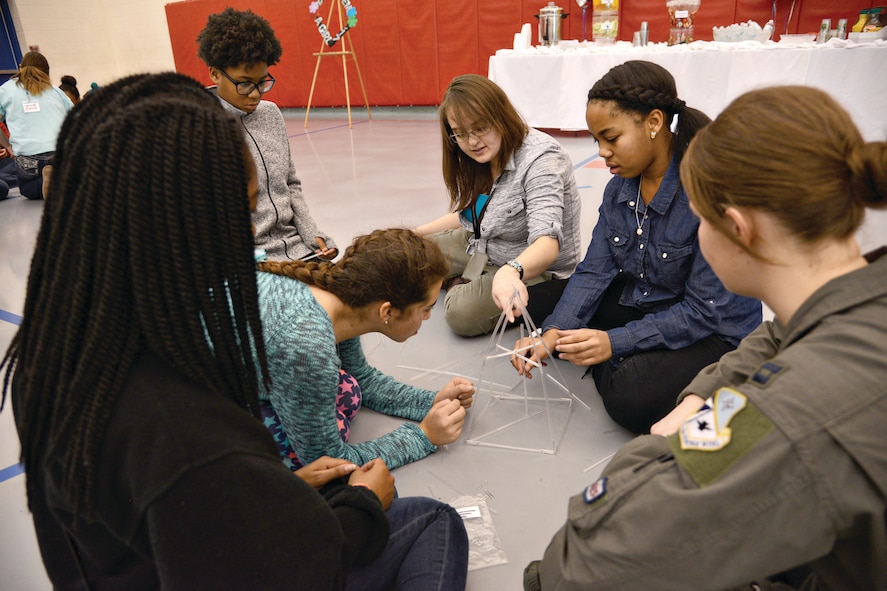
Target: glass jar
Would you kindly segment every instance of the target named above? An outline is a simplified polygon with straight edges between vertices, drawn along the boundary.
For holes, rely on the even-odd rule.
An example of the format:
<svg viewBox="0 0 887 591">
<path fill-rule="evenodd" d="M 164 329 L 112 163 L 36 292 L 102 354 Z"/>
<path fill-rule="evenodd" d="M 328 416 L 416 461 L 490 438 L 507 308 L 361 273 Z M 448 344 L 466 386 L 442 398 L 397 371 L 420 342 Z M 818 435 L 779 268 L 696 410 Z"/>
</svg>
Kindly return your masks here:
<svg viewBox="0 0 887 591">
<path fill-rule="evenodd" d="M 693 41 L 695 15 L 699 9 L 701 4 L 701 0 L 666 0 L 666 7 L 668 11 L 670 22 L 670 30 L 669 34 L 668 45 L 674 45 L 678 44 L 689 43 Z"/>
<path fill-rule="evenodd" d="M 859 16 L 858 21 L 852 26 L 851 31 L 854 32 L 862 32 L 870 17 L 870 9 L 864 9 L 859 11 Z"/>
<path fill-rule="evenodd" d="M 593 0 L 592 28 L 592 39 L 596 45 L 606 45 L 613 44 L 616 40 L 618 36 L 619 14 L 619 0 Z"/>
<path fill-rule="evenodd" d="M 618 18 L 619 16 L 617 11 L 594 11 L 592 21 L 592 36 L 593 40 L 596 45 L 609 45 L 615 43 L 618 36 Z"/>
<path fill-rule="evenodd" d="M 884 7 L 876 7 L 869 10 L 870 17 L 863 28 L 863 32 L 875 32 L 880 31 L 883 27 L 883 23 L 881 15 L 883 13 Z"/>
</svg>

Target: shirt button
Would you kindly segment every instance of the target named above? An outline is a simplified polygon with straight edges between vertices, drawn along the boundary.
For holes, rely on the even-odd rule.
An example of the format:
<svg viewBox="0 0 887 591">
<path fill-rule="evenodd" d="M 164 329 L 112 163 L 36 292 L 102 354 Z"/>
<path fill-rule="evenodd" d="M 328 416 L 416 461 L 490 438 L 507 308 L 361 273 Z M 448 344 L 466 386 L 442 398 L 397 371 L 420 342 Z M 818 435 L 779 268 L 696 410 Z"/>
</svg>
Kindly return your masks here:
<svg viewBox="0 0 887 591">
<path fill-rule="evenodd" d="M 628 204 L 628 205 L 633 207 L 635 204 L 635 202 L 634 201 L 630 201 Z"/>
<path fill-rule="evenodd" d="M 649 295 L 647 294 L 649 293 L 645 291 L 643 294 L 645 296 Z"/>
<path fill-rule="evenodd" d="M 642 273 L 638 276 L 642 279 L 644 278 L 644 274 Z"/>
<path fill-rule="evenodd" d="M 644 244 L 642 243 L 640 243 L 639 248 L 640 249 L 642 250 L 644 248 Z"/>
<path fill-rule="evenodd" d="M 667 253 L 663 253 L 662 256 L 663 259 L 667 258 L 668 254 Z"/>
<path fill-rule="evenodd" d="M 614 242 L 618 243 L 620 240 L 620 238 L 618 237 L 614 237 Z"/>
</svg>

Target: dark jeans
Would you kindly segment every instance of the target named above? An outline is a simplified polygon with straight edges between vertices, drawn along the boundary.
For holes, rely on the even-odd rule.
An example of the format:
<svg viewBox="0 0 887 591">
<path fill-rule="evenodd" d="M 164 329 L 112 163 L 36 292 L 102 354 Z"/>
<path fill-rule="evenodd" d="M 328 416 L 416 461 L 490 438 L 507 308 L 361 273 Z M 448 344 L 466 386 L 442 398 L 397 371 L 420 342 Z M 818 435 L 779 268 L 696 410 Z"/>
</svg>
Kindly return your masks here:
<svg viewBox="0 0 887 591">
<path fill-rule="evenodd" d="M 466 531 L 461 518 L 451 506 L 427 497 L 395 498 L 386 513 L 390 522 L 391 534 L 383 554 L 370 564 L 353 570 L 347 575 L 345 588 L 349 591 L 387 591 L 394 589 L 401 591 L 464 591 L 466 583 L 468 562 L 468 541 Z"/>
<path fill-rule="evenodd" d="M 35 179 L 27 180 L 23 180 L 20 178 L 18 183 L 21 195 L 31 200 L 38 200 L 43 199 L 42 184 L 43 186 L 43 178 L 42 175 Z"/>
<path fill-rule="evenodd" d="M 662 349 L 642 352 L 617 360 L 613 360 L 591 367 L 590 371 L 608 413 L 618 424 L 635 433 L 648 433 L 651 426 L 671 411 L 675 406 L 677 396 L 704 367 L 719 360 L 721 356 L 736 347 L 716 335 L 712 335 L 685 348 L 676 350 Z M 587 327 L 603 330 L 624 326 L 629 322 L 643 317 L 644 313 L 637 309 L 620 305 L 618 301 L 625 284 L 624 280 L 617 278 L 604 294 L 601 305 Z M 703 398 L 711 393 L 699 393 Z"/>
<path fill-rule="evenodd" d="M 32 200 L 39 200 L 44 198 L 43 191 L 43 170 L 45 166 L 49 164 L 54 152 L 48 152 L 32 156 L 40 161 L 39 163 L 36 176 L 26 176 L 24 172 L 19 168 L 16 169 L 17 175 L 17 181 L 21 195 Z"/>
<path fill-rule="evenodd" d="M 541 324 L 554 310 L 569 280 L 570 279 L 551 279 L 551 280 L 536 284 L 527 287 L 529 300 L 527 307 L 527 311 L 530 317 L 537 326 L 541 326 Z"/>
<path fill-rule="evenodd" d="M 0 161 L 0 199 L 4 199 L 7 197 L 10 187 L 17 186 L 17 175 L 15 163 L 13 158 L 2 158 Z"/>
</svg>

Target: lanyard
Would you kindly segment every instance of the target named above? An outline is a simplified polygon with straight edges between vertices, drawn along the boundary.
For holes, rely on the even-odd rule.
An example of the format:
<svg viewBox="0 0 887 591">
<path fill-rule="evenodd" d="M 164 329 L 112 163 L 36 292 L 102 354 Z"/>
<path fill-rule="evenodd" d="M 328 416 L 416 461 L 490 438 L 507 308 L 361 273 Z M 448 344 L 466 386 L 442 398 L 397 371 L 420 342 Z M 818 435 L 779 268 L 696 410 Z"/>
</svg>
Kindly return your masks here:
<svg viewBox="0 0 887 591">
<path fill-rule="evenodd" d="M 480 240 L 480 226 L 491 196 L 480 193 L 473 202 L 471 206 L 463 210 L 467 218 L 472 222 L 474 230 L 474 236 L 476 240 Z"/>
</svg>

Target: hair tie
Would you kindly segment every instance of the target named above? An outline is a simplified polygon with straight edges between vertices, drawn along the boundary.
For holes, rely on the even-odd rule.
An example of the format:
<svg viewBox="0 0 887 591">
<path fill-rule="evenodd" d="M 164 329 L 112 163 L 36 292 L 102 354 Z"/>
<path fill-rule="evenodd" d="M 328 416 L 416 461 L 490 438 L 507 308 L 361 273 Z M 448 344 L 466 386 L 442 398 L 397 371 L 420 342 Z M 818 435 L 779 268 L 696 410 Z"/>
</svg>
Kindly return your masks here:
<svg viewBox="0 0 887 591">
<path fill-rule="evenodd" d="M 673 117 L 673 120 L 670 126 L 670 130 L 673 134 L 677 133 L 678 124 L 680 115 L 676 113 Z"/>
<path fill-rule="evenodd" d="M 687 104 L 683 100 L 679 99 L 675 99 L 675 100 L 672 104 L 672 109 L 674 113 L 678 114 L 682 112 Z"/>
</svg>

